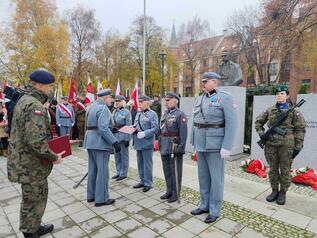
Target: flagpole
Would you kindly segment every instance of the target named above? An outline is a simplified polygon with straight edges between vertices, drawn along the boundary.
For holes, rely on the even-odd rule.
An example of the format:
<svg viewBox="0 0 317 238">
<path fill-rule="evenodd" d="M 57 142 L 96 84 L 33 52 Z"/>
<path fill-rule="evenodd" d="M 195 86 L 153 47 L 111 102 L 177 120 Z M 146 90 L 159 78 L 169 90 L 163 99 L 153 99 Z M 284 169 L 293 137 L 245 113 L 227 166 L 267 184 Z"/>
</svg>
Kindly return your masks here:
<svg viewBox="0 0 317 238">
<path fill-rule="evenodd" d="M 143 29 L 144 27 L 143 32 L 143 70 L 142 87 L 142 93 L 145 94 L 145 64 L 146 48 L 146 0 L 144 0 L 144 22 Z"/>
</svg>

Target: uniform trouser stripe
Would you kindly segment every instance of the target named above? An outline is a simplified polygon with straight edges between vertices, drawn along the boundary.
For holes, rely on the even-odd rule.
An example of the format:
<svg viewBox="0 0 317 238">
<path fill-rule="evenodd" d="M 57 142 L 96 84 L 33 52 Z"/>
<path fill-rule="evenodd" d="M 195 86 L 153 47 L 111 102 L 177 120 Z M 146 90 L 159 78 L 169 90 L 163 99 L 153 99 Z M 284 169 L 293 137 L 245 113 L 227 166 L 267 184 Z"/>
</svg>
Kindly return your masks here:
<svg viewBox="0 0 317 238">
<path fill-rule="evenodd" d="M 175 159 L 170 157 L 172 156 L 170 155 L 163 155 L 161 156 L 162 162 L 164 175 L 167 189 L 167 193 L 170 194 L 176 195 L 177 194 L 176 187 L 175 163 Z M 183 155 L 178 155 L 180 156 L 176 156 L 177 167 L 178 171 L 178 176 L 179 192 L 180 194 L 181 189 L 182 173 L 183 159 Z"/>
</svg>

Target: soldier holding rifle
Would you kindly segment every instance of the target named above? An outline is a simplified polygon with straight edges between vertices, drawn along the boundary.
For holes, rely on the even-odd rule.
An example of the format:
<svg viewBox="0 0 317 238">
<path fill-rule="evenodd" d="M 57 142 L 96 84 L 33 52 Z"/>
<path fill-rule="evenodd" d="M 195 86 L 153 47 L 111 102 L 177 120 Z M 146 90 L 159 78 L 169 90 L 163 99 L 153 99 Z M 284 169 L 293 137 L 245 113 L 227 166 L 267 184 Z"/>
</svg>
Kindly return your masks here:
<svg viewBox="0 0 317 238">
<path fill-rule="evenodd" d="M 303 143 L 305 134 L 305 130 L 306 124 L 301 113 L 294 108 L 301 106 L 306 101 L 302 100 L 295 107 L 291 108 L 291 104 L 288 102 L 289 94 L 288 87 L 285 85 L 278 85 L 276 91 L 276 104 L 270 107 L 259 115 L 256 119 L 255 124 L 255 128 L 261 139 L 258 143 L 264 149 L 265 157 L 270 166 L 269 176 L 272 192 L 266 199 L 268 202 L 272 202 L 276 201 L 277 204 L 284 205 L 286 201 L 286 193 L 291 183 L 290 172 L 292 161 L 296 157 L 303 147 Z M 269 129 L 265 132 L 264 126 L 267 122 Z"/>
</svg>

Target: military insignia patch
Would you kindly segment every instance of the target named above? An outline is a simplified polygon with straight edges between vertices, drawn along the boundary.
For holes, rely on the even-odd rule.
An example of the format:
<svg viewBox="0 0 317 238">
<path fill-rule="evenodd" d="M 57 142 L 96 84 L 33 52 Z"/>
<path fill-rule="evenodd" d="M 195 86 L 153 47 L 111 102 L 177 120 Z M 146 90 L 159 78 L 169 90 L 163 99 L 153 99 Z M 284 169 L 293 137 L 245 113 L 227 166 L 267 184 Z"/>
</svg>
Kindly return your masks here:
<svg viewBox="0 0 317 238">
<path fill-rule="evenodd" d="M 35 110 L 34 113 L 34 115 L 38 115 L 38 116 L 42 115 L 42 112 L 38 110 Z"/>
</svg>

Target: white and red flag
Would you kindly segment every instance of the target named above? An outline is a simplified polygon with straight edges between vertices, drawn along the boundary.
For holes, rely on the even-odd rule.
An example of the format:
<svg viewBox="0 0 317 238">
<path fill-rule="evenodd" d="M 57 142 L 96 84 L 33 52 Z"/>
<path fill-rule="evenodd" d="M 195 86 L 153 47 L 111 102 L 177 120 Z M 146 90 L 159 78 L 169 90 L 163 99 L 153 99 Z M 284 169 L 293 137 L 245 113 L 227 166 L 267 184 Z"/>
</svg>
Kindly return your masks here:
<svg viewBox="0 0 317 238">
<path fill-rule="evenodd" d="M 103 88 L 102 83 L 98 80 L 97 88 L 97 92 L 99 92 L 103 90 Z"/>
<path fill-rule="evenodd" d="M 137 110 L 139 108 L 138 97 L 138 82 L 137 80 L 131 96 L 132 99 L 134 104 L 133 103 L 133 108 Z"/>
<path fill-rule="evenodd" d="M 90 78 L 88 74 L 88 82 L 86 88 L 86 92 L 87 90 L 86 96 L 84 102 L 86 104 L 88 104 L 94 101 L 95 101 L 95 97 L 93 93 L 93 86 Z"/>
<path fill-rule="evenodd" d="M 118 80 L 116 89 L 115 96 L 120 95 L 120 91 L 121 91 L 119 79 Z"/>
<path fill-rule="evenodd" d="M 72 103 L 75 106 L 76 105 L 80 108 L 84 110 L 86 110 L 86 108 L 82 102 L 78 101 L 77 97 L 74 83 L 74 79 L 72 77 L 70 85 L 70 90 L 69 95 L 68 102 Z"/>
</svg>

